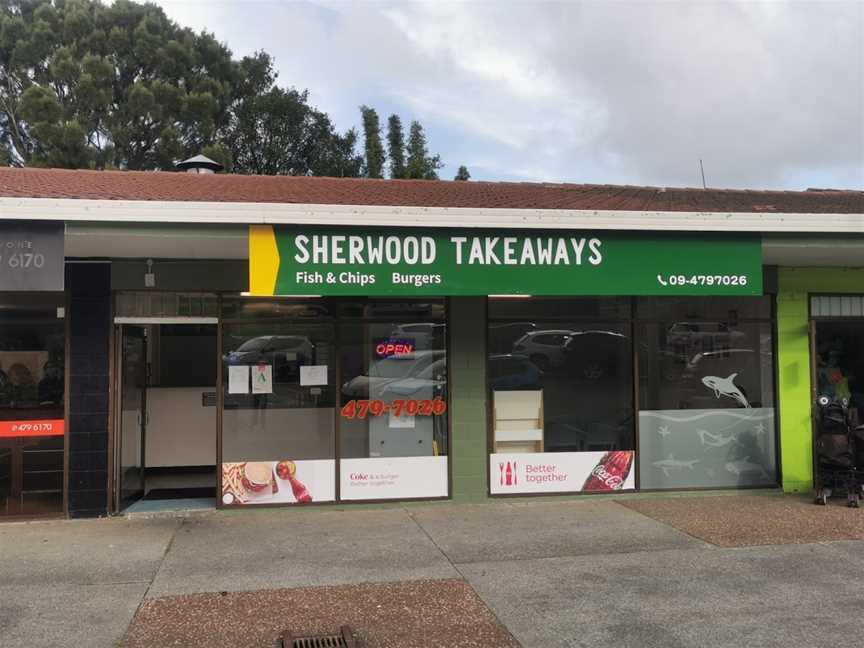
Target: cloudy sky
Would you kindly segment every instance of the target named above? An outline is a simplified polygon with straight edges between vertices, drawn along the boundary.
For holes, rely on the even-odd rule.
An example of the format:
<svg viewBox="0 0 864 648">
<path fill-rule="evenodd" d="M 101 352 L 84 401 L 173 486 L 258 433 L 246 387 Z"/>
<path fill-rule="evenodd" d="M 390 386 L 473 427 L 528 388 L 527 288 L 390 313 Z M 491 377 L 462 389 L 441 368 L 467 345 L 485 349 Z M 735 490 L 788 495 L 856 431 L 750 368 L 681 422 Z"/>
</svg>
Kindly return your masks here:
<svg viewBox="0 0 864 648">
<path fill-rule="evenodd" d="M 708 186 L 801 189 L 809 187 L 864 188 L 864 2 L 623 2 L 615 1 L 379 2 L 260 0 L 156 0 L 175 21 L 198 30 L 210 30 L 239 56 L 261 49 L 275 56 L 281 83 L 309 89 L 312 103 L 331 115 L 340 130 L 359 125 L 359 104 L 375 106 L 384 121 L 391 112 L 423 122 L 432 148 L 447 164 L 441 176 L 450 179 L 460 164 L 468 165 L 474 179 L 700 186 L 699 158 L 703 159 Z"/>
</svg>

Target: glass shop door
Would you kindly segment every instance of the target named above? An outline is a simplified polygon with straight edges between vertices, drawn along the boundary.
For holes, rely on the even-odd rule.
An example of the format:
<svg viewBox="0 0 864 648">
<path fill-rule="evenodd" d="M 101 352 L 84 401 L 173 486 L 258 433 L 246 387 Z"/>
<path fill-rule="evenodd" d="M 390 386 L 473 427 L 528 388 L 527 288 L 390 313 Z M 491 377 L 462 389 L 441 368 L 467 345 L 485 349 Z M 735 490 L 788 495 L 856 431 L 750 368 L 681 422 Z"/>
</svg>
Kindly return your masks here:
<svg viewBox="0 0 864 648">
<path fill-rule="evenodd" d="M 118 359 L 120 368 L 119 411 L 119 426 L 117 438 L 116 461 L 117 470 L 116 481 L 116 502 L 117 510 L 121 510 L 144 495 L 144 443 L 146 422 L 146 391 L 147 377 L 146 330 L 143 326 L 124 325 L 120 327 L 121 337 L 121 345 Z"/>
</svg>

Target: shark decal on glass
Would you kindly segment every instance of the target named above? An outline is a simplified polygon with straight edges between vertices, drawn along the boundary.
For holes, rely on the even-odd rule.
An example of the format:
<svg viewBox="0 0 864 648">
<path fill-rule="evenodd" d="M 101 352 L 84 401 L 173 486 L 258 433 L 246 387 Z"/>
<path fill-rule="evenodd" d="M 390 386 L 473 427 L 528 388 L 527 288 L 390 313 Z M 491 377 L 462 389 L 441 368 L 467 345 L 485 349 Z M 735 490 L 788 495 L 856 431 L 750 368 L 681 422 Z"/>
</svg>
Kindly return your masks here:
<svg viewBox="0 0 864 648">
<path fill-rule="evenodd" d="M 745 408 L 750 408 L 749 402 L 739 388 L 734 383 L 734 379 L 738 376 L 737 371 L 726 378 L 715 376 L 706 376 L 702 378 L 702 382 L 705 386 L 714 391 L 715 397 L 719 399 L 723 396 L 731 398 L 740 404 Z"/>
<path fill-rule="evenodd" d="M 739 476 L 744 473 L 749 473 L 758 472 L 760 478 L 767 479 L 770 477 L 763 466 L 749 461 L 750 457 L 748 456 L 740 460 L 727 462 L 725 465 L 725 469 L 731 473 Z"/>
<path fill-rule="evenodd" d="M 740 445 L 735 435 L 731 434 L 724 436 L 721 434 L 715 434 L 703 429 L 697 429 L 697 433 L 703 446 L 716 447 L 723 447 L 733 443 Z"/>
<path fill-rule="evenodd" d="M 675 460 L 671 453 L 668 458 L 663 460 L 652 462 L 652 465 L 660 469 L 666 477 L 670 477 L 670 471 L 675 471 L 686 468 L 692 471 L 695 464 L 699 463 L 699 460 L 688 460 L 690 461 Z"/>
</svg>

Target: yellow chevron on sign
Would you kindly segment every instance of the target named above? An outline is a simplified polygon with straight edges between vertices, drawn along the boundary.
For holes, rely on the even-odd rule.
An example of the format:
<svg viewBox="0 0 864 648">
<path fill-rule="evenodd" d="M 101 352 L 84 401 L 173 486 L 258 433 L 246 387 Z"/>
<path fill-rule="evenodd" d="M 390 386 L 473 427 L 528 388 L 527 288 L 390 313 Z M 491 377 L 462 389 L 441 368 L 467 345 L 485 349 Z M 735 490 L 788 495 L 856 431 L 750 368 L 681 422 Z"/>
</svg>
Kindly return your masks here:
<svg viewBox="0 0 864 648">
<path fill-rule="evenodd" d="M 280 257 L 272 225 L 250 225 L 248 238 L 249 242 L 249 269 L 250 293 L 254 295 L 274 295 L 277 276 L 280 264 Z"/>
</svg>

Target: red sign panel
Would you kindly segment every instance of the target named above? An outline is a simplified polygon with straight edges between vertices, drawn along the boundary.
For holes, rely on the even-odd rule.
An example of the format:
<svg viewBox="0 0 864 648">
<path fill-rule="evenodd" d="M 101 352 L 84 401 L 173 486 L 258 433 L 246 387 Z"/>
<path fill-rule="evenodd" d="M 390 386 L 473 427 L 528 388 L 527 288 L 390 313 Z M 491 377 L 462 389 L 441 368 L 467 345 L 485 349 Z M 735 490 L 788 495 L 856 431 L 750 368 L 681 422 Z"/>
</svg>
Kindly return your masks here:
<svg viewBox="0 0 864 648">
<path fill-rule="evenodd" d="M 23 437 L 62 436 L 65 430 L 65 424 L 63 419 L 46 419 L 38 420 L 0 421 L 0 438 Z"/>
</svg>

